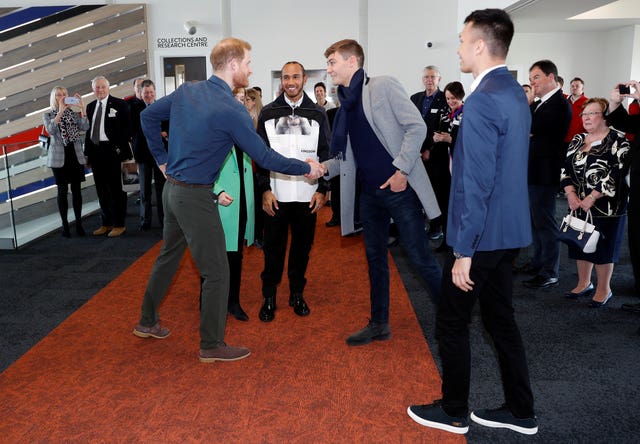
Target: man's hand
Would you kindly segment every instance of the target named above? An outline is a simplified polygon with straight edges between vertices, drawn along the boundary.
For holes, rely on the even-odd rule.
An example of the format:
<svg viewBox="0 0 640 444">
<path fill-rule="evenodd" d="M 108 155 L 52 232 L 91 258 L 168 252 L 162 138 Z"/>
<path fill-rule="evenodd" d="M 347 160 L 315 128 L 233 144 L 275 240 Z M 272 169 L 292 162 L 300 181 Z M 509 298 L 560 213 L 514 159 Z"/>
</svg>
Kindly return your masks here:
<svg viewBox="0 0 640 444">
<path fill-rule="evenodd" d="M 452 268 L 452 281 L 456 287 L 460 288 L 462 291 L 467 292 L 473 289 L 474 282 L 470 278 L 470 270 L 472 261 L 472 257 L 465 257 L 458 259 L 456 259 Z"/>
<path fill-rule="evenodd" d="M 380 187 L 380 189 L 384 189 L 390 186 L 391 192 L 400 192 L 404 191 L 407 187 L 407 177 L 398 170 L 384 183 Z"/>
<path fill-rule="evenodd" d="M 167 176 L 166 173 L 166 164 L 161 164 L 163 165 L 158 165 L 158 167 L 166 179 Z"/>
<path fill-rule="evenodd" d="M 262 196 L 262 207 L 264 212 L 271 216 L 275 216 L 275 211 L 279 209 L 277 199 L 275 195 L 272 191 L 265 191 Z"/>
<path fill-rule="evenodd" d="M 425 151 L 421 153 L 421 156 L 422 160 L 427 161 L 429 160 L 430 156 L 430 150 L 425 150 Z"/>
<path fill-rule="evenodd" d="M 320 163 L 313 159 L 309 158 L 304 161 L 309 164 L 311 168 L 309 173 L 305 174 L 305 177 L 311 180 L 319 179 L 317 178 L 324 176 L 327 171 L 326 166 Z"/>
<path fill-rule="evenodd" d="M 311 209 L 311 214 L 314 214 L 318 212 L 321 207 L 325 204 L 326 198 L 325 194 L 319 192 L 315 192 L 311 199 L 309 206 L 312 210 Z"/>
<path fill-rule="evenodd" d="M 218 194 L 218 203 L 223 206 L 228 206 L 232 203 L 234 199 L 227 193 L 223 190 L 222 192 Z"/>
</svg>

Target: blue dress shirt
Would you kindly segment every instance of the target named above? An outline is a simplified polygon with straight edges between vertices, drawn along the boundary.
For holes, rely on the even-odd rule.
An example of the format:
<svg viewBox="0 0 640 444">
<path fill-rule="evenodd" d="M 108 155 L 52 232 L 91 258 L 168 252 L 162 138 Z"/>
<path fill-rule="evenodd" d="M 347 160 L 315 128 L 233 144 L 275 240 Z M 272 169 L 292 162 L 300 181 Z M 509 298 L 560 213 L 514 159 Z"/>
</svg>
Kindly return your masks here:
<svg viewBox="0 0 640 444">
<path fill-rule="evenodd" d="M 141 124 L 151 152 L 159 165 L 166 164 L 166 174 L 180 181 L 191 184 L 213 184 L 226 157 L 234 144 L 241 147 L 252 159 L 265 168 L 291 175 L 301 175 L 310 172 L 309 165 L 301 161 L 284 157 L 267 147 L 255 131 L 252 120 L 245 107 L 234 98 L 232 91 L 228 84 L 214 74 L 207 81 L 183 83 L 175 92 L 156 101 L 141 113 Z M 163 120 L 170 120 L 169 141 L 169 148 L 166 152 L 161 137 L 161 124 Z"/>
</svg>

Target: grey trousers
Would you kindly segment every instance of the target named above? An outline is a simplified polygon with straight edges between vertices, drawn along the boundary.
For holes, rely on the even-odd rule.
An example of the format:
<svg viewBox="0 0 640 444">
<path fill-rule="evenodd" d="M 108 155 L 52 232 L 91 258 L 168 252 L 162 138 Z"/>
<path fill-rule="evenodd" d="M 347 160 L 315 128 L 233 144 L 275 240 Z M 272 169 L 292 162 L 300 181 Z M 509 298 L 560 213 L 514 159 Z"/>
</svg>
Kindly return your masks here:
<svg viewBox="0 0 640 444">
<path fill-rule="evenodd" d="M 222 343 L 226 324 L 227 300 L 229 289 L 229 272 L 224 234 L 218 211 L 218 206 L 211 188 L 186 187 L 166 182 L 163 192 L 163 204 L 165 213 L 162 248 L 153 268 L 144 296 L 142 307 L 141 325 L 151 327 L 159 321 L 158 309 L 166 295 L 180 264 L 187 245 L 203 280 L 202 287 L 202 304 L 200 325 L 201 349 L 214 348 Z M 194 296 L 194 303 L 198 299 Z"/>
</svg>

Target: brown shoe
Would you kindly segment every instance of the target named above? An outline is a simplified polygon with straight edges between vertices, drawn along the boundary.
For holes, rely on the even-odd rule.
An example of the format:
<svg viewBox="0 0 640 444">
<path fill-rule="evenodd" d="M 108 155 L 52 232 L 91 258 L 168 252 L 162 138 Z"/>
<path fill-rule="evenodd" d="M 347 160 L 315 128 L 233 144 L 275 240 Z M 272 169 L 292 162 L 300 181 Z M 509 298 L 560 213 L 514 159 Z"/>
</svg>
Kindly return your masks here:
<svg viewBox="0 0 640 444">
<path fill-rule="evenodd" d="M 111 231 L 114 228 L 111 226 L 102 226 L 100 227 L 94 231 L 93 230 L 93 235 L 98 236 L 103 235 Z"/>
<path fill-rule="evenodd" d="M 249 349 L 245 347 L 237 347 L 229 346 L 224 343 L 220 346 L 210 349 L 200 349 L 199 354 L 199 361 L 206 363 L 218 361 L 233 361 L 242 359 L 248 357 L 250 353 Z"/>
<path fill-rule="evenodd" d="M 146 327 L 139 324 L 134 328 L 133 333 L 135 335 L 142 338 L 150 338 L 163 339 L 167 338 L 170 334 L 170 330 L 166 328 L 161 327 L 158 321 L 154 326 L 150 327 Z"/>
<path fill-rule="evenodd" d="M 112 238 L 121 236 L 126 230 L 126 228 L 124 227 L 115 227 L 109 232 L 108 237 Z"/>
</svg>

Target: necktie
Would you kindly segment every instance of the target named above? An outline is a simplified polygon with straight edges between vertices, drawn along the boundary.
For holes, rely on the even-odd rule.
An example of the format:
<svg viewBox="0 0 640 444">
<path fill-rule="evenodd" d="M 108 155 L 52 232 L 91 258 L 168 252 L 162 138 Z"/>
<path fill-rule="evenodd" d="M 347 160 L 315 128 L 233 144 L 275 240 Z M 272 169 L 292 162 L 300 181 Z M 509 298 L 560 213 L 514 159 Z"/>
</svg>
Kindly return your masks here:
<svg viewBox="0 0 640 444">
<path fill-rule="evenodd" d="M 95 116 L 94 124 L 92 130 L 91 136 L 91 140 L 95 145 L 99 145 L 100 141 L 100 128 L 102 113 L 102 106 L 101 101 L 98 101 L 98 105 Z"/>
</svg>

